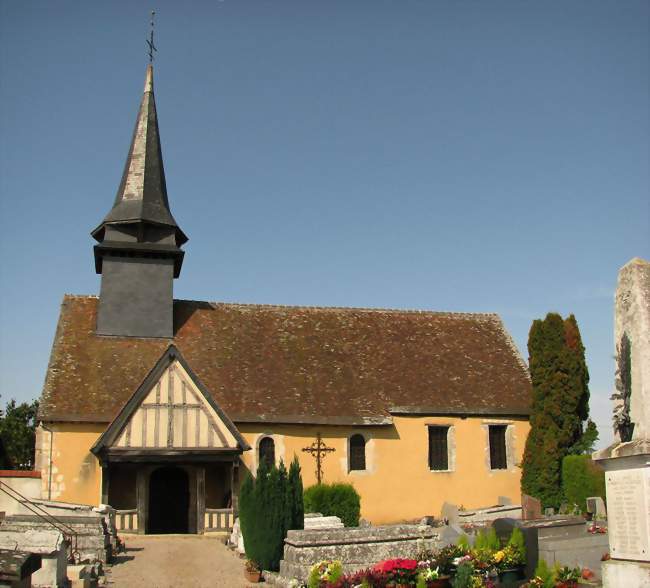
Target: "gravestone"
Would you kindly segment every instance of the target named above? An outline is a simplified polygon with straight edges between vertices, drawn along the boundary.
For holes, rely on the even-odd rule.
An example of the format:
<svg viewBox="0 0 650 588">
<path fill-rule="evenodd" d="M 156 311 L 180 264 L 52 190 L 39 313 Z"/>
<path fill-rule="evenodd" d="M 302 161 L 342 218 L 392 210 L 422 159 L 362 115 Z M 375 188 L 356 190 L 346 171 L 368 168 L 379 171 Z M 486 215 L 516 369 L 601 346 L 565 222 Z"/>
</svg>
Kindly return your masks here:
<svg viewBox="0 0 650 588">
<path fill-rule="evenodd" d="M 608 531 L 611 560 L 603 563 L 603 587 L 608 588 L 623 586 L 650 586 L 650 470 L 647 465 L 650 460 L 650 263 L 635 257 L 619 271 L 615 302 L 615 346 L 617 370 L 615 380 L 616 393 L 612 397 L 614 403 L 615 443 L 608 448 L 595 452 L 593 457 L 605 470 L 608 517 Z"/>
<path fill-rule="evenodd" d="M 605 504 L 602 498 L 598 496 L 594 497 L 589 497 L 586 499 L 587 507 L 587 512 L 592 514 L 594 519 L 602 520 L 606 518 L 607 514 Z"/>
<path fill-rule="evenodd" d="M 61 532 L 54 528 L 47 528 L 12 531 L 6 531 L 0 526 L 0 549 L 9 550 L 13 549 L 41 555 L 41 567 L 33 574 L 32 584 L 36 586 L 61 586 L 65 584 L 67 565 L 67 551 L 68 545 Z"/>
<path fill-rule="evenodd" d="M 440 528 L 417 525 L 391 525 L 366 528 L 350 528 L 319 530 L 289 530 L 284 545 L 284 555 L 280 565 L 280 581 L 287 583 L 294 578 L 302 581 L 306 580 L 313 565 L 323 560 L 341 560 L 345 574 L 371 567 L 379 561 L 392 558 L 413 558 L 423 550 L 435 550 L 440 548 Z"/>
<path fill-rule="evenodd" d="M 460 521 L 458 506 L 452 503 L 444 502 L 441 509 L 441 519 L 445 520 L 449 525 L 458 525 Z"/>
<path fill-rule="evenodd" d="M 522 520 L 531 520 L 538 519 L 542 517 L 542 510 L 541 503 L 538 499 L 528 495 L 522 493 Z"/>
<path fill-rule="evenodd" d="M 41 556 L 37 554 L 12 549 L 10 550 L 0 549 L 0 586 L 31 586 L 31 575 L 41 567 Z"/>
</svg>

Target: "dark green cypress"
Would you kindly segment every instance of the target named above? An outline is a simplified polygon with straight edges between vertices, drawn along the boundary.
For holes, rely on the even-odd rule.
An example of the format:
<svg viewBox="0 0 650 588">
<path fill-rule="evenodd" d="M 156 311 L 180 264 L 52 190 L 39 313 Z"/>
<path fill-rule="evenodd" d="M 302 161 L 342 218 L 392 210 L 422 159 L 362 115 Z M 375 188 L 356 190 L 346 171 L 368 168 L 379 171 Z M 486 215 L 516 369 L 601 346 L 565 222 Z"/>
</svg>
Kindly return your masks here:
<svg viewBox="0 0 650 588">
<path fill-rule="evenodd" d="M 257 519 L 255 496 L 255 481 L 251 474 L 248 472 L 240 489 L 239 496 L 239 514 L 240 528 L 244 541 L 244 545 L 247 557 L 252 560 L 256 561 L 255 549 L 256 545 L 255 531 L 256 531 L 255 523 Z"/>
<path fill-rule="evenodd" d="M 295 456 L 290 466 L 289 470 L 287 488 L 287 497 L 289 521 L 287 529 L 304 529 L 304 514 L 303 487 L 301 475 L 301 470 L 297 456 Z"/>
<path fill-rule="evenodd" d="M 298 462 L 295 458 L 288 473 L 282 460 L 278 468 L 274 465 L 270 466 L 263 460 L 259 465 L 255 479 L 249 474 L 243 482 L 240 492 L 240 521 L 247 557 L 257 563 L 263 569 L 277 571 L 282 557 L 287 530 L 291 528 L 303 528 L 302 483 Z M 299 517 L 300 526 L 294 521 Z"/>
<path fill-rule="evenodd" d="M 582 448 L 583 438 L 583 422 L 588 416 L 589 391 L 588 386 L 589 377 L 584 355 L 584 349 L 575 317 L 571 315 L 564 321 L 559 314 L 549 313 L 544 320 L 535 320 L 530 328 L 528 345 L 529 357 L 529 367 L 532 383 L 533 399 L 530 430 L 524 454 L 522 477 L 522 492 L 540 498 L 544 506 L 558 507 L 562 500 L 561 479 L 561 460 L 570 453 Z M 588 426 L 589 435 L 593 436 L 593 425 Z"/>
</svg>

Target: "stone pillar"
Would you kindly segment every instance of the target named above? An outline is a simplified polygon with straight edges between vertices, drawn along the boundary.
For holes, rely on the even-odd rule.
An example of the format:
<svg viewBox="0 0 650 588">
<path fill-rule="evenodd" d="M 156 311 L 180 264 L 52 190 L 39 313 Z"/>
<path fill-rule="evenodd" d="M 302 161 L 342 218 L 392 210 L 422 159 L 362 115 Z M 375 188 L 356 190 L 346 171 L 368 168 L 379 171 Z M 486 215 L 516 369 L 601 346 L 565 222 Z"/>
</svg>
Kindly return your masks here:
<svg viewBox="0 0 650 588">
<path fill-rule="evenodd" d="M 615 347 L 617 355 L 617 366 L 614 414 L 616 441 L 610 447 L 594 453 L 593 457 L 604 467 L 606 476 L 609 542 L 611 560 L 602 563 L 603 587 L 610 588 L 626 586 L 650 586 L 650 263 L 635 257 L 619 271 L 615 308 Z"/>
</svg>

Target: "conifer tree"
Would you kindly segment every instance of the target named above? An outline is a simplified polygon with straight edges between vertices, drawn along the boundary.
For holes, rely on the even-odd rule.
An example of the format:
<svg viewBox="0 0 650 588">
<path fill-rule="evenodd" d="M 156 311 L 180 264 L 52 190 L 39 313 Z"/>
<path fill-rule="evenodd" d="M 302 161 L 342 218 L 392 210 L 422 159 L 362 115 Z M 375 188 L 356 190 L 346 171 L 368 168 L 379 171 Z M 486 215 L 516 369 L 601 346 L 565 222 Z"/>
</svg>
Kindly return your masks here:
<svg viewBox="0 0 650 588">
<path fill-rule="evenodd" d="M 522 491 L 540 499 L 545 506 L 558 507 L 562 500 L 561 481 L 561 460 L 570 453 L 583 451 L 594 442 L 595 426 L 590 420 L 585 432 L 582 425 L 589 415 L 589 377 L 584 355 L 584 349 L 575 317 L 571 315 L 566 319 L 555 313 L 549 313 L 544 320 L 535 320 L 530 328 L 528 344 L 529 366 L 532 383 L 533 399 L 531 419 L 531 428 L 524 453 L 522 479 Z"/>
<path fill-rule="evenodd" d="M 240 490 L 240 523 L 247 557 L 266 570 L 277 570 L 282 557 L 287 529 L 303 528 L 303 509 L 302 482 L 298 462 L 295 458 L 288 473 L 283 461 L 276 468 L 275 464 L 269 465 L 266 460 L 261 460 L 255 479 L 249 474 L 244 481 Z"/>
<path fill-rule="evenodd" d="M 301 470 L 297 456 L 295 456 L 289 468 L 287 488 L 287 515 L 288 519 L 286 529 L 304 529 L 304 513 L 303 488 L 301 474 Z"/>
</svg>

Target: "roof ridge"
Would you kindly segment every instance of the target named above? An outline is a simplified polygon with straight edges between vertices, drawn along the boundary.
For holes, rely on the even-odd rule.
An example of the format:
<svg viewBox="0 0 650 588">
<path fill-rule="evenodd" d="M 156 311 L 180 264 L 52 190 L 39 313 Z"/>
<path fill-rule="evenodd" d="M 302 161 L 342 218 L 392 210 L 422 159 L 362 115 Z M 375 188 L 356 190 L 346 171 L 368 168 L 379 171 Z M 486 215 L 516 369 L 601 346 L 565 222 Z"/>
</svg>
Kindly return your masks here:
<svg viewBox="0 0 650 588">
<path fill-rule="evenodd" d="M 64 293 L 64 299 L 99 299 L 99 295 L 82 294 L 78 294 Z"/>
<path fill-rule="evenodd" d="M 207 301 L 184 299 L 173 299 L 177 302 L 182 302 L 202 304 L 209 304 L 213 306 L 240 307 L 242 308 L 281 309 L 316 310 L 321 311 L 342 311 L 381 312 L 394 313 L 438 315 L 461 318 L 470 317 L 493 319 L 500 320 L 499 314 L 495 313 L 467 312 L 451 311 L 439 311 L 424 309 L 406 309 L 379 307 L 329 306 L 307 305 L 290 305 L 255 303 L 223 302 L 215 301 Z"/>
<path fill-rule="evenodd" d="M 219 306 L 249 309 L 289 309 L 323 311 L 350 311 L 365 312 L 415 314 L 442 316 L 453 318 L 481 318 L 499 321 L 503 327 L 500 315 L 495 312 L 473 312 L 451 311 L 439 311 L 427 309 L 419 309 L 376 307 L 334 306 L 304 305 L 298 305 L 263 303 L 249 303 L 216 301 L 189 299 L 175 299 L 174 302 L 202 304 L 208 304 L 212 306 Z M 99 295 L 64 293 L 64 299 L 99 299 Z"/>
</svg>

